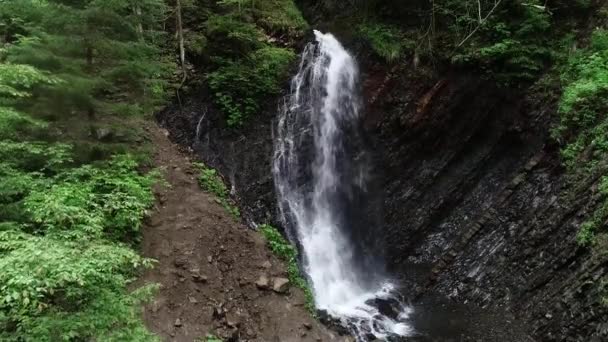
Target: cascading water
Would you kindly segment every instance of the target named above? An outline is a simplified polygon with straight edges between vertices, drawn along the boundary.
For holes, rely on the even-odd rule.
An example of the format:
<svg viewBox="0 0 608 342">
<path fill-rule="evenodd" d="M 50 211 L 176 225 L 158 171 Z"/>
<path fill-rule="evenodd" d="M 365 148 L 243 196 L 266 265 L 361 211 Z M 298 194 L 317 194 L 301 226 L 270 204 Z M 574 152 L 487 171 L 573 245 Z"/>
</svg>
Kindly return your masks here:
<svg viewBox="0 0 608 342">
<path fill-rule="evenodd" d="M 315 31 L 316 42 L 307 45 L 302 55 L 298 74 L 292 79 L 291 94 L 285 98 L 275 133 L 275 153 L 273 169 L 280 211 L 290 239 L 299 245 L 302 252 L 302 263 L 312 285 L 316 306 L 338 320 L 362 342 L 371 338 L 387 339 L 393 336 L 406 336 L 412 332 L 406 321 L 411 310 L 395 299 L 393 285 L 375 272 L 362 269 L 357 249 L 353 247 L 353 235 L 349 233 L 348 219 L 343 217 L 357 208 L 348 208 L 351 187 L 365 188 L 365 164 L 353 157 L 348 134 L 359 120 L 360 100 L 358 93 L 358 70 L 354 60 L 333 35 Z M 379 309 L 377 302 L 391 300 L 394 314 L 390 315 Z"/>
</svg>

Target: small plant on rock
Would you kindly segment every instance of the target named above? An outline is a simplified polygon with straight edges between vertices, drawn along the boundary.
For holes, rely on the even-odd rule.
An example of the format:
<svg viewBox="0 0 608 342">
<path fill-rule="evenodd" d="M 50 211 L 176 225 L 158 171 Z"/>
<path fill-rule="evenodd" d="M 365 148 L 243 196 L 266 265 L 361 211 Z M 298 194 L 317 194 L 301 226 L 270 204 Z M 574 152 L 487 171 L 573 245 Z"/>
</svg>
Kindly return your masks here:
<svg viewBox="0 0 608 342">
<path fill-rule="evenodd" d="M 260 230 L 265 237 L 272 252 L 285 262 L 287 262 L 288 272 L 288 277 L 290 282 L 303 290 L 306 298 L 306 308 L 313 314 L 315 310 L 314 299 L 312 291 L 309 285 L 299 270 L 297 259 L 298 254 L 296 248 L 287 241 L 276 228 L 267 224 L 259 226 Z"/>
</svg>

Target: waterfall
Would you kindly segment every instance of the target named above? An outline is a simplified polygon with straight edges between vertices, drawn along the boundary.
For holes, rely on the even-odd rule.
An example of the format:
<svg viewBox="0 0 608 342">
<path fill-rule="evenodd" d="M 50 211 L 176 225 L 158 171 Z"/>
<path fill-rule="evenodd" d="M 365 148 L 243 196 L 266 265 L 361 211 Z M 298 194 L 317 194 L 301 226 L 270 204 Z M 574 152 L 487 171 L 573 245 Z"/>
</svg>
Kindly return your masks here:
<svg viewBox="0 0 608 342">
<path fill-rule="evenodd" d="M 393 336 L 407 336 L 412 332 L 407 322 L 410 309 L 396 300 L 393 285 L 381 273 L 365 269 L 359 261 L 366 259 L 355 246 L 348 213 L 355 212 L 359 208 L 349 208 L 354 188 L 365 190 L 367 164 L 357 159 L 357 150 L 351 145 L 349 133 L 357 130 L 360 117 L 361 101 L 358 91 L 358 72 L 356 62 L 333 35 L 315 31 L 316 41 L 307 45 L 303 51 L 297 75 L 292 79 L 290 94 L 284 99 L 274 135 L 275 147 L 273 171 L 280 215 L 290 239 L 300 247 L 303 267 L 310 282 L 314 294 L 316 307 L 338 320 L 356 336 L 360 342 L 374 338 L 387 339 Z M 391 300 L 392 316 L 379 308 L 378 302 Z"/>
</svg>

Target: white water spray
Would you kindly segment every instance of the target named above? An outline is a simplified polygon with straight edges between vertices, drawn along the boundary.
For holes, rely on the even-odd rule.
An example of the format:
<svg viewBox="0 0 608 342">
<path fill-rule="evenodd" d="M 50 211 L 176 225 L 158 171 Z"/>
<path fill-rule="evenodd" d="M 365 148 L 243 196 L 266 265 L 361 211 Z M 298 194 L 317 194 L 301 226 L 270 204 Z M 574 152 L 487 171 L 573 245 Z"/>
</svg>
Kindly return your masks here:
<svg viewBox="0 0 608 342">
<path fill-rule="evenodd" d="M 307 45 L 302 55 L 298 74 L 292 79 L 291 94 L 286 97 L 278 122 L 275 137 L 275 154 L 273 170 L 281 215 L 291 239 L 301 246 L 304 267 L 312 285 L 317 308 L 323 310 L 349 328 L 361 342 L 371 337 L 386 339 L 392 336 L 408 336 L 412 330 L 406 322 L 411 310 L 395 299 L 393 285 L 384 279 L 369 279 L 374 272 L 364 275 L 356 268 L 354 250 L 346 233 L 350 227 L 344 227 L 338 212 L 339 191 L 346 183 L 339 170 L 353 162 L 344 158 L 346 139 L 344 128 L 359 120 L 360 100 L 357 90 L 358 72 L 354 59 L 331 34 L 325 34 L 315 31 L 316 42 Z M 396 317 L 387 317 L 373 304 L 376 300 L 390 300 L 398 305 Z M 355 182 L 362 183 L 363 176 Z"/>
</svg>

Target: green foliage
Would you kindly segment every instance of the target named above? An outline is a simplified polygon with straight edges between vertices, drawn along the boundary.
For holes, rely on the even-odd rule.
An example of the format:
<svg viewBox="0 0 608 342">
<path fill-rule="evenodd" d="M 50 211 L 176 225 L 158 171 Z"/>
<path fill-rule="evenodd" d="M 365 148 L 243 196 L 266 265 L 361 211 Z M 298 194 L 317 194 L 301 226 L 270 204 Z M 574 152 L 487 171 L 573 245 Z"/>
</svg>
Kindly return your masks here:
<svg viewBox="0 0 608 342">
<path fill-rule="evenodd" d="M 596 235 L 601 227 L 605 227 L 605 224 L 608 219 L 608 176 L 604 176 L 600 182 L 599 188 L 599 192 L 602 198 L 598 207 L 589 219 L 581 224 L 577 237 L 577 242 L 581 245 L 586 246 L 595 243 Z M 607 232 L 600 232 L 605 234 Z"/>
<path fill-rule="evenodd" d="M 563 91 L 559 104 L 559 114 L 560 122 L 553 130 L 552 134 L 555 139 L 563 143 L 562 156 L 565 164 L 572 170 L 585 164 L 597 162 L 608 149 L 608 117 L 606 113 L 608 106 L 608 49 L 608 32 L 604 30 L 598 30 L 593 33 L 589 47 L 571 54 L 561 69 L 561 78 L 563 86 Z"/>
<path fill-rule="evenodd" d="M 153 339 L 141 322 L 138 306 L 142 299 L 149 297 L 151 288 L 144 288 L 129 294 L 127 287 L 140 268 L 151 266 L 151 261 L 140 257 L 135 251 L 119 241 L 133 242 L 142 219 L 153 200 L 151 186 L 155 179 L 153 175 L 140 175 L 136 169 L 137 165 L 129 156 L 121 156 L 95 166 L 87 165 L 76 168 L 63 167 L 56 169 L 50 174 L 24 170 L 16 159 L 0 163 L 0 202 L 13 210 L 0 212 L 0 284 L 0 339 L 8 341 L 43 341 L 91 339 L 113 341 L 149 341 Z M 52 159 L 62 160 L 69 159 L 66 150 L 59 148 L 62 152 Z M 6 144 L 1 144 L 0 151 L 4 151 Z"/>
<path fill-rule="evenodd" d="M 223 0 L 213 3 L 202 1 L 185 3 L 186 8 L 183 12 L 184 34 L 186 57 L 194 63 L 200 63 L 212 91 L 212 100 L 224 114 L 229 126 L 234 127 L 240 126 L 260 110 L 260 105 L 270 96 L 277 95 L 287 75 L 287 69 L 295 57 L 294 53 L 285 47 L 301 38 L 308 26 L 293 0 Z"/>
<path fill-rule="evenodd" d="M 11 108 L 0 106 L 0 139 L 17 139 L 24 135 L 30 135 L 47 127 L 47 124 L 41 121 L 32 118 Z"/>
<path fill-rule="evenodd" d="M 104 237 L 117 241 L 131 241 L 137 239 L 142 220 L 154 199 L 150 189 L 156 178 L 152 174 L 140 176 L 136 170 L 137 165 L 130 156 L 118 156 L 103 165 L 96 167 L 87 165 L 61 173 L 54 177 L 54 182 L 33 191 L 25 198 L 23 203 L 25 210 L 30 216 L 30 221 L 50 235 L 59 236 L 65 240 L 96 240 Z"/>
<path fill-rule="evenodd" d="M 219 338 L 214 335 L 210 334 L 208 334 L 203 340 L 203 342 L 223 342 L 222 339 Z"/>
<path fill-rule="evenodd" d="M 228 190 L 223 180 L 216 170 L 208 167 L 202 163 L 195 163 L 194 166 L 198 168 L 200 172 L 198 180 L 202 189 L 217 196 L 219 202 L 230 215 L 236 220 L 240 220 L 240 211 L 234 202 L 230 199 Z"/>
<path fill-rule="evenodd" d="M 32 96 L 31 92 L 33 87 L 40 84 L 56 84 L 60 83 L 59 79 L 45 75 L 44 73 L 29 65 L 9 64 L 0 64 L 0 97 L 13 97 L 20 98 Z"/>
<path fill-rule="evenodd" d="M 552 131 L 552 135 L 562 146 L 561 153 L 562 161 L 571 175 L 578 179 L 583 179 L 601 171 L 600 166 L 607 161 L 606 156 L 608 149 L 608 31 L 601 29 L 593 31 L 588 47 L 570 53 L 564 60 L 558 68 L 563 89 L 559 102 L 558 112 L 559 121 Z M 598 189 L 600 200 L 598 205 L 590 216 L 581 224 L 577 237 L 577 242 L 582 245 L 593 245 L 596 241 L 596 234 L 604 232 L 600 229 L 608 219 L 608 177 L 604 176 L 601 180 Z"/>
<path fill-rule="evenodd" d="M 228 117 L 228 125 L 233 126 L 240 126 L 260 109 L 260 103 L 269 96 L 278 94 L 281 89 L 281 82 L 286 75 L 290 64 L 295 58 L 294 52 L 286 48 L 265 47 L 250 54 L 246 59 L 229 62 L 215 71 L 209 74 L 209 85 L 215 96 L 215 101 Z"/>
<path fill-rule="evenodd" d="M 524 83 L 536 79 L 545 68 L 551 59 L 551 50 L 548 39 L 551 27 L 551 17 L 539 1 L 523 1 L 507 2 L 497 9 L 495 14 L 480 25 L 475 12 L 470 12 L 459 4 L 455 11 L 468 11 L 466 17 L 459 17 L 450 28 L 454 32 L 472 32 L 470 27 L 480 26 L 479 30 L 471 36 L 452 59 L 456 63 L 480 68 L 487 75 L 504 85 Z M 446 1 L 447 5 L 444 10 L 454 9 L 453 2 Z M 464 41 L 465 37 L 459 39 Z"/>
<path fill-rule="evenodd" d="M 281 234 L 275 227 L 265 224 L 258 227 L 265 237 L 269 247 L 274 254 L 287 263 L 288 271 L 288 277 L 290 282 L 303 290 L 306 298 L 306 307 L 310 312 L 314 314 L 315 310 L 313 293 L 305 278 L 301 274 L 298 266 L 297 255 L 298 257 L 297 251 Z"/>
<path fill-rule="evenodd" d="M 165 10 L 163 0 L 129 1 L 102 0 L 96 1 L 87 0 L 65 1 L 9 0 L 0 3 L 0 22 L 6 42 L 3 51 L 4 59 L 10 63 L 0 67 L 0 94 L 9 94 L 15 97 L 22 97 L 33 92 L 36 101 L 21 102 L 23 109 L 30 114 L 63 117 L 76 114 L 84 115 L 115 114 L 125 106 L 114 108 L 127 97 L 133 108 L 137 108 L 139 113 L 150 111 L 165 100 L 168 88 L 167 78 L 173 66 L 165 58 L 161 58 L 159 31 Z M 12 86 L 15 82 L 27 92 Z M 141 14 L 137 15 L 134 10 L 137 6 Z M 16 4 L 22 2 L 23 6 Z"/>
<path fill-rule="evenodd" d="M 254 16 L 257 23 L 267 31 L 274 32 L 286 33 L 292 36 L 299 36 L 305 30 L 309 28 L 308 24 L 304 18 L 293 0 L 252 0 L 254 7 Z"/>
<path fill-rule="evenodd" d="M 133 272 L 141 266 L 149 266 L 150 261 L 141 258 L 129 248 L 101 243 L 70 243 L 44 237 L 38 237 L 16 231 L 1 231 L 0 236 L 0 267 L 3 271 L 0 275 L 0 313 L 0 336 L 3 341 L 41 341 L 94 339 L 112 341 L 120 341 L 127 337 L 129 341 L 143 341 L 154 340 L 140 322 L 138 306 L 144 291 L 149 293 L 150 289 L 142 289 L 129 295 L 125 289 Z"/>
<path fill-rule="evenodd" d="M 140 303 L 151 296 L 155 285 L 132 290 L 132 282 L 141 270 L 151 266 L 153 261 L 140 257 L 132 247 L 139 239 L 142 220 L 154 199 L 151 188 L 157 177 L 155 173 L 141 174 L 135 158 L 129 155 L 121 155 L 93 164 L 79 165 L 73 144 L 54 142 L 61 124 L 68 126 L 61 134 L 62 139 L 81 126 L 83 116 L 92 119 L 100 114 L 137 113 L 148 111 L 159 103 L 166 92 L 166 73 L 170 66 L 161 55 L 157 32 L 165 9 L 162 0 L 125 1 L 109 0 L 9 0 L 0 2 L 0 29 L 3 40 L 0 67 L 0 270 L 0 341 L 153 341 L 157 340 L 145 327 L 140 316 Z M 61 121 L 50 124 L 41 118 L 52 117 Z M 77 125 L 64 124 L 71 117 Z"/>
<path fill-rule="evenodd" d="M 236 15 L 229 14 L 227 15 L 214 15 L 210 16 L 206 24 L 208 29 L 206 33 L 211 43 L 211 47 L 217 52 L 216 56 L 236 56 L 243 55 L 262 47 L 264 36 L 262 31 L 252 23 L 244 21 Z"/>
<path fill-rule="evenodd" d="M 368 21 L 358 26 L 357 32 L 360 36 L 368 41 L 375 53 L 389 62 L 394 62 L 403 56 L 404 50 L 412 47 L 412 41 L 407 39 L 403 33 L 396 27 L 375 22 Z"/>
</svg>

